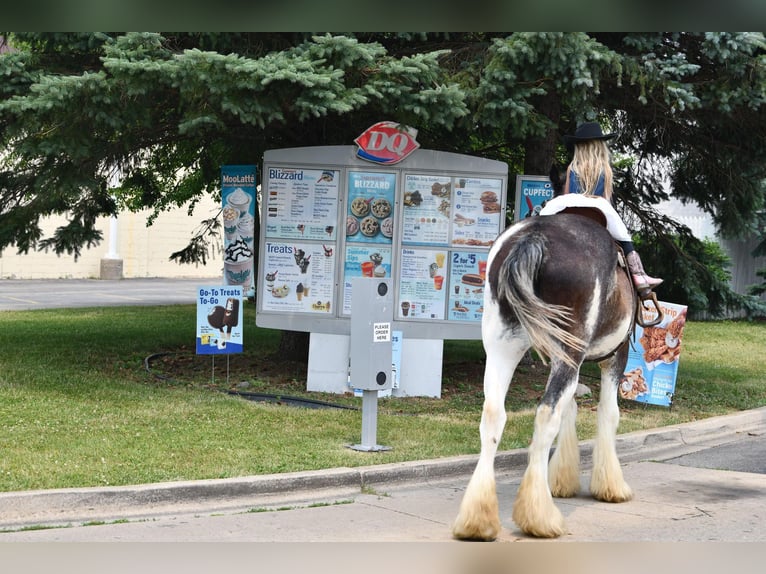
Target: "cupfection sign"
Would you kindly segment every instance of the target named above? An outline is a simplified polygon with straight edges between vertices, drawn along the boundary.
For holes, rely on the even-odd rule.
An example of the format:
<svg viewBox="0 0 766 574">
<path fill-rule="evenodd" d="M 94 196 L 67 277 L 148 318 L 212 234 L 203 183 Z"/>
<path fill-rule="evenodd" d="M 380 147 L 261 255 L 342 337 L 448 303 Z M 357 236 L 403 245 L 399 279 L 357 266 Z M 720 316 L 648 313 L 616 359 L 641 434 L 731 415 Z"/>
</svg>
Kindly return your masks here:
<svg viewBox="0 0 766 574">
<path fill-rule="evenodd" d="M 373 125 L 355 143 L 366 152 L 360 155 L 355 146 L 323 146 L 266 151 L 263 164 L 261 232 L 258 258 L 256 323 L 262 327 L 348 335 L 354 277 L 391 278 L 395 310 L 393 328 L 408 338 L 437 339 L 479 339 L 488 250 L 504 227 L 507 190 L 507 163 L 477 157 L 422 149 L 410 142 L 415 132 L 399 130 L 386 123 Z"/>
</svg>

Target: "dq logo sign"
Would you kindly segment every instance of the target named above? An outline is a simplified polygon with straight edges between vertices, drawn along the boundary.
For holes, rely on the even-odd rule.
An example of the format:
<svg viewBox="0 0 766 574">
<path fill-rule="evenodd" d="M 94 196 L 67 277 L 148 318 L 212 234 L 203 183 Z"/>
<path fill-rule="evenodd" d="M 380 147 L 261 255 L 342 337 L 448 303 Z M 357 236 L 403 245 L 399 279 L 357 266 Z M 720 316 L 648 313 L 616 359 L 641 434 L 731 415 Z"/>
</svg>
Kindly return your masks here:
<svg viewBox="0 0 766 574">
<path fill-rule="evenodd" d="M 398 163 L 404 159 L 411 153 L 421 146 L 416 140 L 417 130 L 410 128 L 399 127 L 395 122 L 384 121 L 374 124 L 354 140 L 358 146 L 357 157 L 373 162 L 386 165 Z"/>
</svg>

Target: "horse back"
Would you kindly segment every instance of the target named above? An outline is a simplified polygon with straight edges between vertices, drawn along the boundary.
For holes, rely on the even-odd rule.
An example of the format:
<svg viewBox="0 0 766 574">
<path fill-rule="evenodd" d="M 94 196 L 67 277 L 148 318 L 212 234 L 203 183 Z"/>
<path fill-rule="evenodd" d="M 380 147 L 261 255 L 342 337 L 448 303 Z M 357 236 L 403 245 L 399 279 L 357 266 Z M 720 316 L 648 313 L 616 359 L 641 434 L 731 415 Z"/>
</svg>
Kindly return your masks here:
<svg viewBox="0 0 766 574">
<path fill-rule="evenodd" d="M 634 308 L 633 291 L 628 275 L 618 264 L 618 248 L 606 229 L 594 220 L 575 214 L 558 214 L 531 218 L 509 228 L 507 235 L 503 236 L 490 268 L 490 283 L 504 279 L 494 273 L 507 256 L 516 257 L 530 245 L 542 250 L 541 261 L 533 282 L 534 294 L 549 305 L 565 307 L 571 311 L 572 331 L 595 349 L 596 356 L 610 345 L 616 330 L 627 331 Z M 508 323 L 514 323 L 515 311 L 499 300 L 501 311 L 507 315 Z"/>
</svg>

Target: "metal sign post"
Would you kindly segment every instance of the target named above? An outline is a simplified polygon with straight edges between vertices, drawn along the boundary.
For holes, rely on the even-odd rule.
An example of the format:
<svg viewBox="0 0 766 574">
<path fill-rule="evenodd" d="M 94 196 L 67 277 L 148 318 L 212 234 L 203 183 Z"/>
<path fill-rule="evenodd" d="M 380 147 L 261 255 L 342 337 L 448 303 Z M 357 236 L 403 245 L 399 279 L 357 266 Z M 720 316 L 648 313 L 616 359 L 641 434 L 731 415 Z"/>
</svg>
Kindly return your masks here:
<svg viewBox="0 0 766 574">
<path fill-rule="evenodd" d="M 393 383 L 392 370 L 392 342 L 393 296 L 390 279 L 379 279 L 363 277 L 358 277 L 353 279 L 352 288 L 350 358 L 351 381 L 354 387 L 363 391 L 362 413 L 362 444 L 350 445 L 350 449 L 362 451 L 383 451 L 391 448 L 377 444 L 377 409 L 378 391 L 390 389 Z"/>
</svg>

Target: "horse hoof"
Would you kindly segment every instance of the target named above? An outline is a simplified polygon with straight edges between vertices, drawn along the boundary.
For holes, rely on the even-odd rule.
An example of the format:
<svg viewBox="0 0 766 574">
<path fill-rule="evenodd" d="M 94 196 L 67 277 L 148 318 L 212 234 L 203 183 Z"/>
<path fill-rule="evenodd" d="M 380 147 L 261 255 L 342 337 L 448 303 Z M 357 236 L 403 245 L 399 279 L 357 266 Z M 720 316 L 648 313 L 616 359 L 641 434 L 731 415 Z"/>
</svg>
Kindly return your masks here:
<svg viewBox="0 0 766 574">
<path fill-rule="evenodd" d="M 475 525 L 460 524 L 456 521 L 452 529 L 453 538 L 460 540 L 471 541 L 484 541 L 489 542 L 495 540 L 500 530 L 500 524 L 487 524 L 483 526 Z"/>
</svg>

